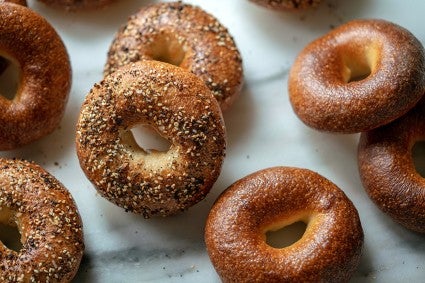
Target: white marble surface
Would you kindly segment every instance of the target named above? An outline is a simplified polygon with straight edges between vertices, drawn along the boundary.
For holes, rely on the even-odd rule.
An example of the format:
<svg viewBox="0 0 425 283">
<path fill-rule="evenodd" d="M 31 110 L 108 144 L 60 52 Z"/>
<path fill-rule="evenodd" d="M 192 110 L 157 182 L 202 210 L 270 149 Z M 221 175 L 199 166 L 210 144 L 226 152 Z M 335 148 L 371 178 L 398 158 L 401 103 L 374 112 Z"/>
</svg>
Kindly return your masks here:
<svg viewBox="0 0 425 283">
<path fill-rule="evenodd" d="M 115 32 L 128 16 L 152 1 L 121 0 L 105 9 L 93 12 L 67 13 L 49 8 L 33 0 L 29 0 L 29 5 L 49 20 L 62 36 L 71 57 L 73 69 L 73 86 L 65 116 L 58 131 L 22 149 L 9 152 L 0 152 L 0 156 L 25 158 L 39 163 L 59 179 L 72 193 L 78 205 L 84 224 L 86 252 L 75 282 L 219 282 L 218 277 L 207 255 L 203 238 L 204 225 L 209 209 L 219 193 L 236 180 L 254 171 L 276 165 L 296 166 L 314 170 L 336 183 L 352 200 L 359 211 L 365 234 L 365 243 L 360 265 L 351 282 L 425 282 L 425 237 L 402 228 L 380 212 L 366 196 L 359 179 L 356 160 L 357 135 L 338 135 L 321 133 L 307 127 L 298 120 L 290 107 L 287 91 L 287 73 L 295 57 L 305 44 L 340 24 L 354 18 L 383 18 L 399 24 L 410 30 L 424 43 L 425 39 L 424 1 L 368 0 L 349 1 L 327 0 L 316 10 L 294 14 L 273 12 L 254 5 L 245 0 L 186 0 L 202 7 L 220 19 L 233 35 L 243 56 L 246 82 L 242 94 L 230 110 L 224 115 L 228 133 L 228 150 L 221 174 L 212 191 L 205 200 L 180 215 L 168 218 L 144 219 L 140 216 L 127 213 L 100 197 L 84 175 L 78 164 L 74 142 L 74 128 L 83 99 L 93 84 L 101 79 L 107 50 Z"/>
</svg>

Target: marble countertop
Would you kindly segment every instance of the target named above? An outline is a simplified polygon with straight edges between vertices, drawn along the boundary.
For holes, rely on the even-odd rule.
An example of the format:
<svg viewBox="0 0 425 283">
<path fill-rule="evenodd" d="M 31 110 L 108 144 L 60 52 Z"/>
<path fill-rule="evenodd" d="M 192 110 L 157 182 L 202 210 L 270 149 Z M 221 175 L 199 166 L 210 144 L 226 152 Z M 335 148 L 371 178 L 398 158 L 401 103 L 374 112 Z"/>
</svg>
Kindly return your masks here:
<svg viewBox="0 0 425 283">
<path fill-rule="evenodd" d="M 228 150 L 221 174 L 209 195 L 202 201 L 184 213 L 168 218 L 145 219 L 138 215 L 127 213 L 100 197 L 80 169 L 75 150 L 75 125 L 82 102 L 93 84 L 101 80 L 107 51 L 114 34 L 127 17 L 143 6 L 156 1 L 121 0 L 107 8 L 91 12 L 68 13 L 50 8 L 31 0 L 29 6 L 48 19 L 62 37 L 69 51 L 73 68 L 73 85 L 65 115 L 60 128 L 52 134 L 24 148 L 8 152 L 0 152 L 0 156 L 24 158 L 35 161 L 54 175 L 70 190 L 78 205 L 84 224 L 86 251 L 74 282 L 220 282 L 218 277 L 207 255 L 203 237 L 204 225 L 210 208 L 219 194 L 233 182 L 250 173 L 268 167 L 280 165 L 301 167 L 316 171 L 337 184 L 351 199 L 358 208 L 365 234 L 365 243 L 360 265 L 351 282 L 425 282 L 425 237 L 407 230 L 396 224 L 373 205 L 362 188 L 358 172 L 356 155 L 359 135 L 345 135 L 322 133 L 307 127 L 294 115 L 289 102 L 287 90 L 287 74 L 296 55 L 307 43 L 338 25 L 355 18 L 382 18 L 400 24 L 415 34 L 421 42 L 425 42 L 424 16 L 425 2 L 418 0 L 404 1 L 390 0 L 358 1 L 325 0 L 318 9 L 294 14 L 274 12 L 255 5 L 245 0 L 187 0 L 188 3 L 197 4 L 218 18 L 230 31 L 237 43 L 244 61 L 245 83 L 242 94 L 224 117 L 228 134 Z"/>
</svg>

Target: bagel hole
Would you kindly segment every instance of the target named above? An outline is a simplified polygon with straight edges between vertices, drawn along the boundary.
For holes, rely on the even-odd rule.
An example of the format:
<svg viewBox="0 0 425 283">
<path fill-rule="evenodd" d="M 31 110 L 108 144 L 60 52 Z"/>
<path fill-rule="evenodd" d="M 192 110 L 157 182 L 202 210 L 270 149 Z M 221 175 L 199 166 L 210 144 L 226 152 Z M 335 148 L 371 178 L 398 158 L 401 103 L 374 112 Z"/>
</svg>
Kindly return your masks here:
<svg viewBox="0 0 425 283">
<path fill-rule="evenodd" d="M 153 60 L 159 61 L 171 64 L 176 66 L 180 66 L 185 56 L 185 52 L 183 47 L 181 43 L 173 36 L 162 36 L 154 41 L 151 46 L 152 54 L 151 56 Z"/>
<path fill-rule="evenodd" d="M 22 249 L 21 236 L 20 232 L 16 224 L 15 217 L 15 213 L 14 213 L 7 209 L 0 209 L 0 239 L 1 243 L 9 249 L 18 252 Z"/>
<path fill-rule="evenodd" d="M 307 228 L 307 224 L 302 221 L 298 221 L 286 226 L 276 230 L 270 230 L 266 232 L 266 243 L 270 246 L 274 248 L 283 248 L 288 247 L 300 240 L 304 234 Z"/>
<path fill-rule="evenodd" d="M 378 60 L 378 51 L 379 47 L 375 43 L 371 42 L 372 43 L 357 46 L 356 51 L 348 55 L 343 56 L 343 62 L 345 67 L 343 75 L 344 81 L 347 83 L 362 81 L 370 76 L 375 68 Z"/>
<path fill-rule="evenodd" d="M 348 83 L 361 81 L 367 78 L 371 73 L 372 72 L 370 66 L 366 64 L 360 64 L 356 62 L 352 62 L 348 63 L 347 61 L 346 65 L 346 69 L 347 68 L 345 81 Z"/>
<path fill-rule="evenodd" d="M 13 100 L 16 96 L 18 90 L 20 79 L 20 72 L 18 64 L 4 57 L 0 57 L 0 95 L 1 95 L 8 100 Z"/>
<path fill-rule="evenodd" d="M 415 169 L 419 175 L 425 178 L 425 141 L 418 141 L 413 145 L 412 150 L 412 156 Z"/>
<path fill-rule="evenodd" d="M 371 69 L 369 68 L 366 68 L 362 69 L 352 69 L 351 71 L 351 75 L 348 82 L 350 83 L 351 82 L 361 81 L 367 78 L 371 73 Z"/>
<path fill-rule="evenodd" d="M 171 145 L 170 141 L 169 141 L 160 135 L 157 130 L 152 127 L 148 125 L 137 125 L 130 130 L 132 134 L 137 145 L 147 153 L 158 152 L 166 152 L 170 149 Z"/>
</svg>

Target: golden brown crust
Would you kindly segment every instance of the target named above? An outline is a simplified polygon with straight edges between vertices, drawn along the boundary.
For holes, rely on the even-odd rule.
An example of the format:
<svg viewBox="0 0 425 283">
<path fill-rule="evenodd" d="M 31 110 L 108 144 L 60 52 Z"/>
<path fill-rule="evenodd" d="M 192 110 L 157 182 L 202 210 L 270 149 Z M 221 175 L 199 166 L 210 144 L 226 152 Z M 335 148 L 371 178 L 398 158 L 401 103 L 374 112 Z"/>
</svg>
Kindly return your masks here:
<svg viewBox="0 0 425 283">
<path fill-rule="evenodd" d="M 288 81 L 290 99 L 294 110 L 302 121 L 313 128 L 326 131 L 350 133 L 367 131 L 390 122 L 404 114 L 415 105 L 422 95 L 425 85 L 425 66 L 424 51 L 422 45 L 410 32 L 399 26 L 383 20 L 354 20 L 337 28 L 326 35 L 312 42 L 298 56 L 291 70 Z M 366 78 L 356 80 L 355 76 L 366 75 L 371 72 Z"/>
<path fill-rule="evenodd" d="M 102 195 L 119 206 L 136 213 L 141 213 L 146 217 L 157 214 L 165 216 L 179 212 L 198 202 L 205 197 L 219 175 L 225 152 L 225 128 L 219 107 L 211 92 L 199 78 L 189 72 L 169 64 L 156 61 L 140 61 L 128 65 L 108 76 L 91 90 L 82 107 L 77 127 L 77 151 L 81 166 L 88 177 Z M 130 129 L 139 124 L 150 126 L 171 143 L 170 149 L 166 152 L 145 153 L 134 141 Z"/>
<path fill-rule="evenodd" d="M 363 243 L 363 232 L 357 211 L 351 202 L 340 189 L 323 177 L 309 170 L 286 167 L 275 167 L 256 172 L 234 183 L 220 196 L 212 208 L 207 220 L 205 238 L 208 252 L 212 262 L 223 282 L 346 282 L 358 265 Z M 307 221 L 307 228 L 302 238 L 291 246 L 279 249 L 267 245 L 265 233 L 273 227 L 288 225 L 298 221 Z"/>
<path fill-rule="evenodd" d="M 26 0 L 0 0 L 0 4 L 1 3 L 7 2 L 17 4 L 24 6 L 27 6 L 27 4 Z"/>
<path fill-rule="evenodd" d="M 201 78 L 211 90 L 218 101 L 222 110 L 228 108 L 240 92 L 243 80 L 242 60 L 235 43 L 225 27 L 219 23 L 217 19 L 197 7 L 179 2 L 154 4 L 144 8 L 129 18 L 128 22 L 120 29 L 111 45 L 105 70 L 105 74 L 110 74 L 123 65 L 141 60 L 157 60 L 172 63 L 188 70 Z M 163 56 L 172 57 L 172 60 L 163 60 Z"/>
<path fill-rule="evenodd" d="M 0 95 L 0 150 L 9 150 L 27 144 L 48 134 L 57 128 L 63 115 L 71 84 L 71 72 L 69 58 L 65 48 L 59 36 L 46 20 L 26 7 L 8 3 L 2 3 L 0 7 L 0 56 L 13 60 L 20 66 L 21 78 L 17 94 L 13 100 L 9 100 Z"/>
<path fill-rule="evenodd" d="M 358 151 L 358 159 L 360 173 L 363 184 L 369 196 L 379 208 L 390 216 L 397 222 L 414 231 L 425 233 L 425 180 L 417 171 L 414 164 L 412 156 L 412 148 L 416 142 L 425 140 L 425 100 L 421 100 L 418 105 L 404 116 L 389 124 L 361 135 Z"/>
<path fill-rule="evenodd" d="M 89 10 L 94 9 L 101 8 L 111 3 L 116 0 L 37 0 L 53 7 L 58 8 L 64 9 L 70 11 Z"/>
<path fill-rule="evenodd" d="M 82 223 L 75 204 L 71 196 L 61 183 L 39 166 L 25 161 L 4 159 L 0 157 L 0 219 L 8 221 L 17 226 L 21 234 L 22 249 L 17 252 L 9 249 L 0 242 L 0 282 L 70 282 L 77 272 L 84 250 Z"/>
<path fill-rule="evenodd" d="M 302 10 L 310 8 L 315 7 L 322 1 L 320 0 L 250 0 L 250 1 L 262 6 L 272 9 L 276 10 L 287 11 L 293 11 Z"/>
<path fill-rule="evenodd" d="M 10 62 L 4 58 L 0 56 L 0 74 L 2 74 L 10 64 Z M 17 4 L 24 6 L 27 6 L 27 4 L 26 0 L 0 0 L 0 4 L 3 3 L 7 2 Z"/>
</svg>

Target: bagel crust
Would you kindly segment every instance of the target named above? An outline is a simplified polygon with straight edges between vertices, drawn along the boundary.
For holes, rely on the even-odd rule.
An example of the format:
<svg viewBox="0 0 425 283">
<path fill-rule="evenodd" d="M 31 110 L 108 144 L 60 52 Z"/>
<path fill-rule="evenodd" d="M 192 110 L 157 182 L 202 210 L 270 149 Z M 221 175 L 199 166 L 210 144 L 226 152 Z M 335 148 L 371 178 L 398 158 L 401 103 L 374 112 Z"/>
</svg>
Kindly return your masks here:
<svg viewBox="0 0 425 283">
<path fill-rule="evenodd" d="M 395 24 L 382 20 L 354 20 L 339 27 L 311 43 L 298 55 L 291 69 L 288 82 L 290 101 L 295 112 L 302 121 L 309 126 L 320 130 L 333 132 L 352 133 L 367 131 L 388 123 L 403 115 L 416 104 L 424 92 L 425 80 L 425 66 L 424 51 L 421 43 L 407 30 Z"/>
<path fill-rule="evenodd" d="M 219 175 L 225 152 L 225 129 L 220 109 L 211 92 L 199 78 L 183 69 L 169 64 L 156 61 L 141 61 L 126 66 L 108 76 L 99 84 L 95 85 L 86 99 L 82 107 L 77 127 L 77 151 L 81 167 L 102 196 L 128 211 L 142 214 L 146 217 L 157 215 L 165 216 L 179 212 L 202 200 L 209 191 Z M 151 127 L 172 144 L 167 152 L 153 151 L 149 153 L 137 145 L 130 130 L 137 125 L 146 125 Z"/>
<path fill-rule="evenodd" d="M 212 92 L 218 101 L 222 110 L 228 109 L 240 92 L 243 80 L 242 61 L 240 54 L 233 39 L 226 28 L 215 18 L 198 7 L 177 2 L 161 3 L 145 7 L 129 18 L 128 22 L 118 32 L 109 49 L 107 63 L 105 67 L 105 74 L 110 74 L 123 65 L 141 60 L 158 60 L 182 67 L 200 77 Z"/>
<path fill-rule="evenodd" d="M 99 8 L 101 8 L 116 0 L 37 0 L 47 5 L 57 8 L 59 8 L 71 11 L 84 10 L 89 10 Z"/>
<path fill-rule="evenodd" d="M 421 233 L 425 233 L 425 179 L 417 171 L 415 167 L 412 155 L 412 149 L 416 142 L 425 141 L 425 101 L 423 98 L 414 109 L 410 111 L 404 116 L 390 124 L 362 134 L 360 139 L 358 151 L 358 160 L 360 175 L 364 186 L 369 196 L 379 208 L 397 222 L 409 229 Z"/>
<path fill-rule="evenodd" d="M 70 282 L 77 272 L 84 250 L 82 223 L 75 204 L 69 192 L 52 176 L 36 164 L 25 161 L 0 158 L 0 222 L 17 227 L 20 232 L 22 247 L 18 252 L 7 248 L 0 240 L 0 282 Z"/>
<path fill-rule="evenodd" d="M 318 4 L 322 1 L 320 0 L 249 0 L 252 2 L 265 7 L 276 10 L 287 11 L 293 11 L 302 10 L 318 6 Z"/>
<path fill-rule="evenodd" d="M 0 8 L 0 56 L 16 63 L 20 68 L 20 85 L 12 101 L 0 95 L 0 150 L 9 150 L 25 145 L 50 133 L 58 127 L 64 112 L 71 85 L 71 69 L 68 54 L 59 36 L 45 19 L 26 7 L 10 3 L 1 3 Z"/>
<path fill-rule="evenodd" d="M 211 209 L 206 225 L 205 238 L 208 253 L 215 268 L 223 282 L 347 282 L 358 265 L 363 244 L 363 232 L 356 208 L 341 190 L 328 180 L 316 173 L 305 169 L 286 167 L 275 167 L 256 172 L 236 182 L 223 192 Z M 308 225 L 301 239 L 289 246 L 282 248 L 274 248 L 266 243 L 266 232 L 276 230 L 301 220 Z"/>
<path fill-rule="evenodd" d="M 24 6 L 27 6 L 27 4 L 26 0 L 0 0 L 0 4 L 6 2 L 17 4 Z"/>
<path fill-rule="evenodd" d="M 5 71 L 10 64 L 10 62 L 4 58 L 0 56 L 0 75 Z M 5 3 L 12 3 L 21 5 L 26 6 L 27 6 L 27 4 L 26 0 L 0 0 L 0 4 Z"/>
</svg>

